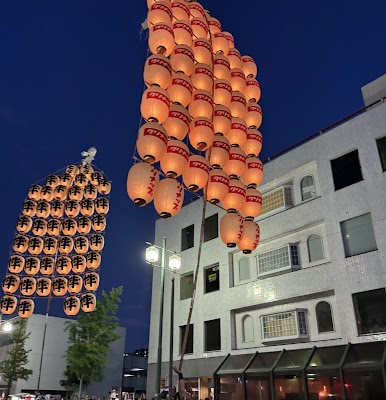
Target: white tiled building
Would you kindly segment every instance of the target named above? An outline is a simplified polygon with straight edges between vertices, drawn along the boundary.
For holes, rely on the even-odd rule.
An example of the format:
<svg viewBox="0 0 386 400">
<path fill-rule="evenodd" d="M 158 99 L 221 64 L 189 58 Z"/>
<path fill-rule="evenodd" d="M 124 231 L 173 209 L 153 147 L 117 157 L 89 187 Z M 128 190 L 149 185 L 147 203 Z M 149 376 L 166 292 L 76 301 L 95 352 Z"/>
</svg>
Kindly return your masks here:
<svg viewBox="0 0 386 400">
<path fill-rule="evenodd" d="M 248 354 L 307 348 L 333 346 L 386 340 L 386 103 L 380 102 L 356 116 L 265 164 L 264 182 L 259 188 L 263 195 L 263 212 L 257 220 L 261 230 L 261 239 L 258 250 L 247 256 L 234 249 L 227 249 L 217 234 L 217 224 L 224 212 L 216 206 L 208 205 L 207 214 L 207 239 L 204 243 L 192 321 L 193 333 L 189 339 L 184 365 L 184 377 L 195 378 L 201 398 L 210 397 L 211 378 L 226 355 Z M 180 252 L 182 259 L 181 276 L 176 275 L 174 338 L 174 360 L 178 360 L 183 331 L 187 318 L 192 292 L 192 277 L 195 270 L 200 232 L 202 202 L 198 200 L 185 206 L 177 216 L 170 220 L 157 220 L 156 225 L 156 244 L 161 244 L 163 235 L 167 238 L 167 248 Z M 147 394 L 151 399 L 155 392 L 159 316 L 160 272 L 154 269 L 149 351 L 148 382 Z M 162 353 L 162 379 L 168 375 L 170 324 L 170 273 L 166 271 Z M 386 75 L 362 88 L 366 105 L 386 95 Z"/>
</svg>

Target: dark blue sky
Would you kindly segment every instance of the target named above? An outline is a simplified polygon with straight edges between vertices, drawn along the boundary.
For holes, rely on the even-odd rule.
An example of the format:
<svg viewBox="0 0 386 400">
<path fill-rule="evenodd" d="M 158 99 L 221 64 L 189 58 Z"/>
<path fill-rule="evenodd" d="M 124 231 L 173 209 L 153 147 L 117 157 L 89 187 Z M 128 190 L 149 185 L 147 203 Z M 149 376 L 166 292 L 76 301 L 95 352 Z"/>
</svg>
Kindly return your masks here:
<svg viewBox="0 0 386 400">
<path fill-rule="evenodd" d="M 2 190 L 0 235 L 1 241 L 0 258 L 4 274 L 17 218 L 29 185 L 72 162 L 80 160 L 80 152 L 94 145 L 98 150 L 96 165 L 106 172 L 113 182 L 113 186 L 103 262 L 101 287 L 107 290 L 114 286 L 125 285 L 120 314 L 121 324 L 127 328 L 127 351 L 147 345 L 151 287 L 151 268 L 142 261 L 146 242 L 153 240 L 155 215 L 152 205 L 140 210 L 131 204 L 126 194 L 126 180 L 139 123 L 139 103 L 143 88 L 142 72 L 147 52 L 147 42 L 139 35 L 141 22 L 146 18 L 146 0 L 119 0 L 47 1 L 14 0 L 2 3 L 0 14 L 0 113 Z M 262 89 L 263 124 L 261 130 L 264 137 L 263 158 L 283 149 L 335 121 L 362 107 L 360 87 L 386 72 L 385 22 L 386 4 L 384 0 L 359 1 L 355 0 L 295 1 L 255 1 L 202 0 L 202 4 L 221 21 L 224 29 L 231 32 L 241 53 L 253 56 L 259 66 L 259 79 Z M 57 300 L 54 309 L 60 316 L 61 301 Z"/>
</svg>

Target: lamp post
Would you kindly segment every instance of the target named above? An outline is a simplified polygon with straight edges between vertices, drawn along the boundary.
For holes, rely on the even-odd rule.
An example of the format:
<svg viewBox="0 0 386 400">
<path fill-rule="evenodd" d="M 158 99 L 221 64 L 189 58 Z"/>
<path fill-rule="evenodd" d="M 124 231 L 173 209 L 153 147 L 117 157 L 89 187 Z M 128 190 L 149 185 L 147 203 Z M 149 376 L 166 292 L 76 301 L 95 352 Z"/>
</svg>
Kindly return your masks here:
<svg viewBox="0 0 386 400">
<path fill-rule="evenodd" d="M 166 248 L 166 238 L 164 235 L 162 242 L 162 247 L 161 247 L 147 243 L 151 246 L 146 249 L 146 262 L 150 264 L 161 268 L 161 277 L 160 300 L 159 321 L 159 325 L 157 361 L 156 386 L 156 393 L 159 394 L 160 392 L 161 368 L 162 358 L 162 346 L 163 324 L 164 298 L 165 276 L 165 267 L 166 251 L 173 253 L 169 258 L 168 266 L 168 270 L 175 272 L 181 267 L 181 257 L 174 252 Z M 171 347 L 171 358 L 169 361 L 169 393 L 171 393 L 172 384 L 171 381 L 172 377 L 171 368 L 173 350 Z M 171 298 L 171 309 L 174 316 L 174 277 L 172 283 L 172 290 L 173 298 Z M 156 264 L 159 258 L 159 250 L 161 250 L 161 264 L 160 266 Z M 173 333 L 173 325 L 171 320 L 171 336 Z M 172 340 L 171 345 L 172 347 Z"/>
</svg>

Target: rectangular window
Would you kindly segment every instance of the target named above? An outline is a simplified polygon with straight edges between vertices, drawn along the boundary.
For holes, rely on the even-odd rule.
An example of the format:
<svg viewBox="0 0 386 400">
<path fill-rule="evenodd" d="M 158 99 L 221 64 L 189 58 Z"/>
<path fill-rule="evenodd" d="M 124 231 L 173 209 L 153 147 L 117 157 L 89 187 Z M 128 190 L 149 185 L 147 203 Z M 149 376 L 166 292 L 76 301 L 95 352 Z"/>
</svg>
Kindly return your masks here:
<svg viewBox="0 0 386 400">
<path fill-rule="evenodd" d="M 270 192 L 263 194 L 261 215 L 281 208 L 289 207 L 293 207 L 292 190 L 292 186 L 285 186 Z"/>
<path fill-rule="evenodd" d="M 194 247 L 194 225 L 191 225 L 187 227 L 181 230 L 181 251 Z"/>
<path fill-rule="evenodd" d="M 386 332 L 386 293 L 385 288 L 358 293 L 352 295 L 353 299 L 355 314 L 357 322 L 358 332 L 360 334 L 368 334 L 373 333 Z"/>
<path fill-rule="evenodd" d="M 220 283 L 219 266 L 217 263 L 216 265 L 209 267 L 208 267 L 204 270 L 205 278 L 205 293 L 209 293 L 220 289 Z"/>
<path fill-rule="evenodd" d="M 363 180 L 361 168 L 359 159 L 359 155 L 358 150 L 355 150 L 338 158 L 331 161 L 331 165 L 333 177 L 334 182 L 335 190 L 339 190 Z"/>
<path fill-rule="evenodd" d="M 221 350 L 221 336 L 220 319 L 216 319 L 209 321 L 205 321 L 205 351 L 212 351 Z"/>
<path fill-rule="evenodd" d="M 299 261 L 298 249 L 297 245 L 287 245 L 287 246 L 264 253 L 258 255 L 258 274 L 261 275 L 278 272 L 282 270 L 291 269 L 292 267 L 296 267 L 300 266 Z"/>
<path fill-rule="evenodd" d="M 194 328 L 193 324 L 190 324 L 189 330 L 187 343 L 186 347 L 185 354 L 193 354 L 193 342 Z M 186 327 L 186 325 L 182 326 L 180 326 L 180 355 L 182 351 L 182 346 L 183 344 Z"/>
<path fill-rule="evenodd" d="M 350 257 L 356 255 L 372 251 L 377 250 L 377 246 L 370 213 L 368 213 L 363 215 L 341 222 L 341 228 L 344 247 L 346 257 Z"/>
<path fill-rule="evenodd" d="M 381 163 L 382 167 L 382 171 L 386 172 L 386 136 L 384 137 L 376 140 L 376 141 L 379 153 Z"/>
<path fill-rule="evenodd" d="M 205 219 L 204 234 L 204 242 L 205 242 L 209 241 L 218 237 L 218 214 L 215 214 Z"/>
<path fill-rule="evenodd" d="M 308 331 L 307 327 L 306 314 L 306 310 L 295 310 L 297 311 L 292 311 L 262 316 L 262 331 L 264 340 L 303 338 L 308 336 Z"/>
<path fill-rule="evenodd" d="M 245 280 L 249 280 L 250 278 L 250 262 L 249 258 L 245 257 L 242 257 L 239 261 L 239 279 L 240 281 Z"/>
<path fill-rule="evenodd" d="M 180 300 L 184 300 L 192 297 L 193 293 L 194 274 L 193 273 L 189 273 L 189 274 L 181 276 L 180 279 Z"/>
</svg>

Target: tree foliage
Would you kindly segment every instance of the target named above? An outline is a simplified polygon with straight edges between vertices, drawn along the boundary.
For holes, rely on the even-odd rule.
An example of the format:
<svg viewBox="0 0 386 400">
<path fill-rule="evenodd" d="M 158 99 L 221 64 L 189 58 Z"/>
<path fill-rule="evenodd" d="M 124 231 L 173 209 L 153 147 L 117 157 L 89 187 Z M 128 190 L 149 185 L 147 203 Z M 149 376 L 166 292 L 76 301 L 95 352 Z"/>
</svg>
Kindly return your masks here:
<svg viewBox="0 0 386 400">
<path fill-rule="evenodd" d="M 103 372 L 108 360 L 108 352 L 110 344 L 117 340 L 119 336 L 115 329 L 119 326 L 119 321 L 116 315 L 119 307 L 120 297 L 122 293 L 122 287 L 114 288 L 108 293 L 102 292 L 103 300 L 97 300 L 97 306 L 95 311 L 90 313 L 81 313 L 78 318 L 77 322 L 68 322 L 66 329 L 69 333 L 69 346 L 66 352 L 66 356 L 67 366 L 64 374 L 65 379 L 60 382 L 64 386 L 74 386 L 79 385 L 79 399 L 81 396 L 82 386 L 92 381 L 99 382 L 103 379 Z"/>
<path fill-rule="evenodd" d="M 32 349 L 26 350 L 25 347 L 25 343 L 30 334 L 26 334 L 26 319 L 20 319 L 14 331 L 12 332 L 11 337 L 13 347 L 7 352 L 5 361 L 0 369 L 0 373 L 3 375 L 4 379 L 7 383 L 5 398 L 6 400 L 10 392 L 13 383 L 19 379 L 28 380 L 29 375 L 30 375 L 34 372 L 30 369 L 25 368 L 25 366 L 28 362 L 28 354 Z"/>
</svg>

